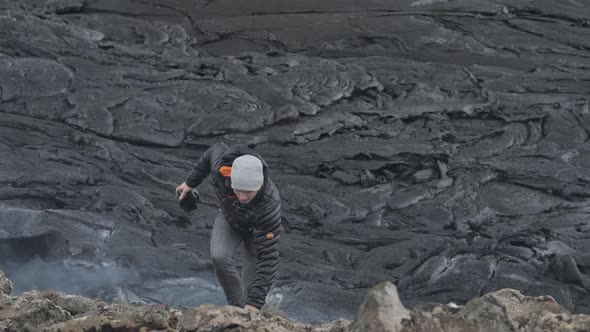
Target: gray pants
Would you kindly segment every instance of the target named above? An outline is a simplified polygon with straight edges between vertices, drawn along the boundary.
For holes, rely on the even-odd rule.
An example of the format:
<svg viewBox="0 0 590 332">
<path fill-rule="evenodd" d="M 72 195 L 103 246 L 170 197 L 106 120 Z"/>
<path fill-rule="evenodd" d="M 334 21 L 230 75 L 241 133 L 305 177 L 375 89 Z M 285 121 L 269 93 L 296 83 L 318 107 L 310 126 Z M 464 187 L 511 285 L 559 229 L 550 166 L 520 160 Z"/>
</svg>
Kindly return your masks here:
<svg viewBox="0 0 590 332">
<path fill-rule="evenodd" d="M 213 227 L 211 236 L 210 247 L 211 258 L 217 278 L 223 289 L 229 305 L 244 307 L 249 288 L 254 280 L 256 269 L 257 256 L 256 247 L 252 235 L 243 235 L 234 230 L 226 221 L 222 212 L 216 218 Z M 244 263 L 241 277 L 234 263 L 234 256 L 238 247 L 243 243 L 244 250 Z"/>
</svg>

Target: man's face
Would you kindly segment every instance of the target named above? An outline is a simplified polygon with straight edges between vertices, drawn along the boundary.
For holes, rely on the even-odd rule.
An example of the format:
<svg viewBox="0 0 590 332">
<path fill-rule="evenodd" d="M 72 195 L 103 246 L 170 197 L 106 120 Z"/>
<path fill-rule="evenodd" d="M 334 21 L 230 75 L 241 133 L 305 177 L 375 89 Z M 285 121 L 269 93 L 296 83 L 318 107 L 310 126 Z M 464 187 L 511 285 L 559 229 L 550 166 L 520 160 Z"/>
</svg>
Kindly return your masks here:
<svg viewBox="0 0 590 332">
<path fill-rule="evenodd" d="M 253 200 L 255 197 L 258 191 L 246 191 L 235 189 L 233 189 L 233 190 L 237 197 L 240 202 L 241 203 L 246 204 Z"/>
</svg>

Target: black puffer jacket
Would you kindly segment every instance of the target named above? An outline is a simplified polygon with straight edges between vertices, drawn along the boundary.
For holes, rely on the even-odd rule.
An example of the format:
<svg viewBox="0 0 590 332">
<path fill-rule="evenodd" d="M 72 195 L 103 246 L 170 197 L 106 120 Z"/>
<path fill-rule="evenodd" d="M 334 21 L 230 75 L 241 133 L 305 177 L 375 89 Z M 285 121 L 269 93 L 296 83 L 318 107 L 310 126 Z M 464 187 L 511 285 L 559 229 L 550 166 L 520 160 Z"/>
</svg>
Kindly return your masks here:
<svg viewBox="0 0 590 332">
<path fill-rule="evenodd" d="M 278 243 L 280 238 L 281 218 L 280 214 L 281 210 L 280 196 L 276 188 L 268 176 L 268 166 L 258 153 L 246 147 L 239 146 L 229 147 L 225 144 L 219 143 L 211 146 L 201 157 L 189 175 L 186 180 L 187 185 L 194 188 L 203 182 L 207 176 L 211 175 L 211 182 L 218 198 L 222 212 L 230 225 L 239 232 L 245 235 L 253 235 L 257 250 L 256 276 L 247 296 L 246 303 L 259 308 L 265 303 L 265 299 L 277 272 L 279 257 Z M 264 173 L 264 183 L 256 197 L 248 204 L 240 203 L 232 190 L 230 177 L 223 176 L 218 170 L 223 166 L 231 166 L 236 158 L 246 154 L 254 155 L 262 161 Z"/>
</svg>

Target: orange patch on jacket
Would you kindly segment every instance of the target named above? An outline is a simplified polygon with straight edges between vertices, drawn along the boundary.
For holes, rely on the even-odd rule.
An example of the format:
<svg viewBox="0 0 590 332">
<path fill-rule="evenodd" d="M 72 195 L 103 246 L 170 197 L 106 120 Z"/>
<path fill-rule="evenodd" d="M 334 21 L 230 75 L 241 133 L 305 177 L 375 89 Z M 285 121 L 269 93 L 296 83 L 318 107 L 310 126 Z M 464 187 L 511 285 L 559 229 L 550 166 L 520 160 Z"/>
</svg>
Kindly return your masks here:
<svg viewBox="0 0 590 332">
<path fill-rule="evenodd" d="M 232 167 L 230 166 L 221 166 L 218 171 L 223 177 L 230 177 L 231 175 L 231 171 Z"/>
<path fill-rule="evenodd" d="M 270 239 L 269 240 L 274 238 L 274 234 L 271 232 L 270 232 L 266 234 L 266 239 Z"/>
</svg>

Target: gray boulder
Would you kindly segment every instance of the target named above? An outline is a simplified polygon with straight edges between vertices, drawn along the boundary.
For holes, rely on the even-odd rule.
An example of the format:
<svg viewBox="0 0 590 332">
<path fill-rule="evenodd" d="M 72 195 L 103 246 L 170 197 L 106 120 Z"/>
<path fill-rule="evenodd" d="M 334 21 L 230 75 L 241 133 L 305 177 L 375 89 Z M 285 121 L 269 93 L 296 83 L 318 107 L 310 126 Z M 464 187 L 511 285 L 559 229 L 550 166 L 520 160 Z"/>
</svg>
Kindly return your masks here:
<svg viewBox="0 0 590 332">
<path fill-rule="evenodd" d="M 519 325 L 526 324 L 532 315 L 541 312 L 545 312 L 553 314 L 568 314 L 569 312 L 559 304 L 550 296 L 543 296 L 533 297 L 522 295 L 519 291 L 512 289 L 502 289 L 495 292 L 487 294 L 481 297 L 482 300 L 496 303 L 502 306 L 506 311 L 508 318 Z"/>
<path fill-rule="evenodd" d="M 42 292 L 34 291 L 30 291 L 18 297 L 3 302 L 0 312 L 0 316 L 2 323 L 6 324 L 8 332 L 33 331 L 38 331 L 53 324 L 69 320 L 71 316 L 68 312 L 59 307 L 45 297 Z"/>
<path fill-rule="evenodd" d="M 482 332 L 530 332 L 553 331 L 590 331 L 590 317 L 586 315 L 571 315 L 550 296 L 531 297 L 522 295 L 519 291 L 511 289 L 503 289 L 472 300 L 458 310 L 454 307 L 447 305 L 438 305 L 428 310 L 416 310 L 412 312 L 412 318 L 405 325 L 401 332 L 444 332 L 459 331 Z"/>
<path fill-rule="evenodd" d="M 356 332 L 374 331 L 393 332 L 401 331 L 402 327 L 402 320 L 411 318 L 409 312 L 400 301 L 396 286 L 387 281 L 379 284 L 372 289 L 365 295 L 364 299 L 359 308 L 357 317 L 351 327 L 351 331 Z"/>
<path fill-rule="evenodd" d="M 70 313 L 71 315 L 75 315 L 96 312 L 100 306 L 96 302 L 88 298 L 80 296 L 63 294 L 55 291 L 54 295 L 49 299 L 56 305 Z"/>
<path fill-rule="evenodd" d="M 2 270 L 0 270 L 0 295 L 4 294 L 6 295 L 10 295 L 10 292 L 11 294 L 13 288 L 12 283 L 6 276 Z"/>
</svg>

